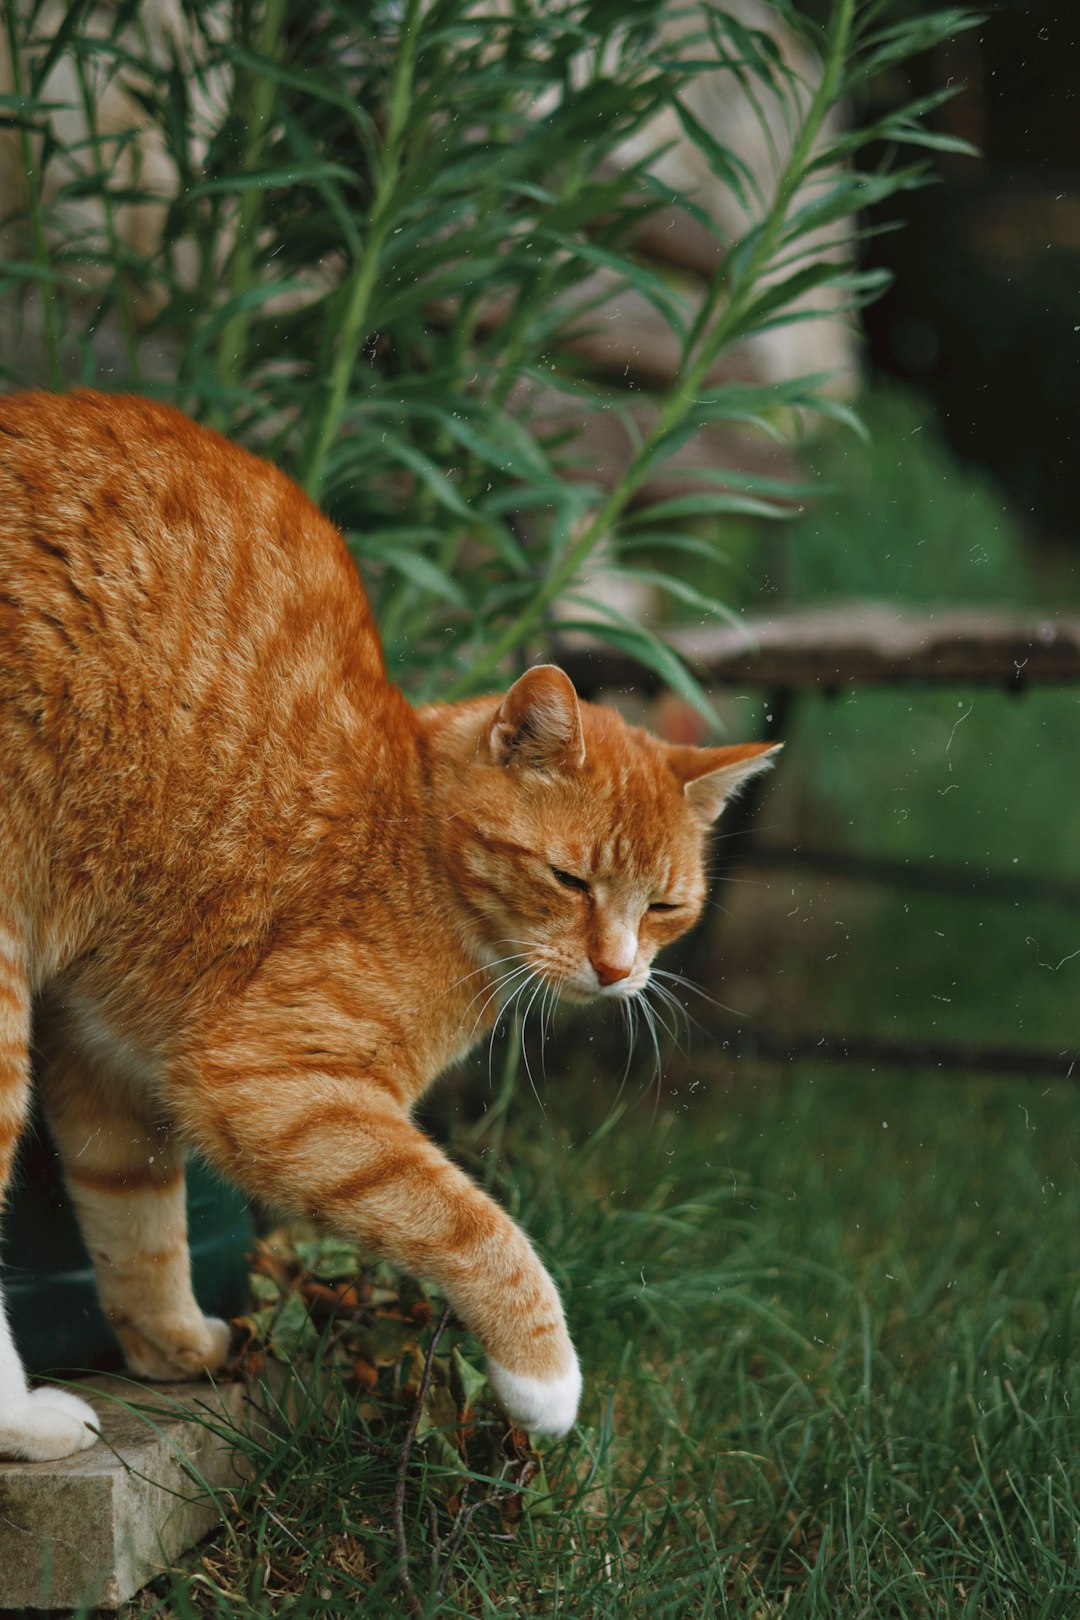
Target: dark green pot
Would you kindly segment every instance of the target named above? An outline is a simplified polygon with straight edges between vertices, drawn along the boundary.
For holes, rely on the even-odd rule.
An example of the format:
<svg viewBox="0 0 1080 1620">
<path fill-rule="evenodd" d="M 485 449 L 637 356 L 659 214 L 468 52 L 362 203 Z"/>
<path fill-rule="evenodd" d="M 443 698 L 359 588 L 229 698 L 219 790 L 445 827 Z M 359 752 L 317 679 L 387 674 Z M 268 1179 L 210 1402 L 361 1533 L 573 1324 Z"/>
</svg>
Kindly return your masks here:
<svg viewBox="0 0 1080 1620">
<path fill-rule="evenodd" d="M 14 1190 L 4 1218 L 0 1259 L 3 1265 L 4 1295 L 15 1342 L 29 1371 L 38 1373 L 48 1368 L 107 1369 L 122 1365 L 117 1341 L 98 1304 L 94 1278 L 60 1175 L 55 1153 L 45 1131 L 39 1128 L 22 1144 Z M 188 1216 L 195 1294 L 205 1313 L 227 1318 L 244 1310 L 248 1302 L 248 1255 L 254 1243 L 254 1224 L 242 1197 L 217 1179 L 202 1164 L 192 1160 L 188 1170 Z"/>
</svg>

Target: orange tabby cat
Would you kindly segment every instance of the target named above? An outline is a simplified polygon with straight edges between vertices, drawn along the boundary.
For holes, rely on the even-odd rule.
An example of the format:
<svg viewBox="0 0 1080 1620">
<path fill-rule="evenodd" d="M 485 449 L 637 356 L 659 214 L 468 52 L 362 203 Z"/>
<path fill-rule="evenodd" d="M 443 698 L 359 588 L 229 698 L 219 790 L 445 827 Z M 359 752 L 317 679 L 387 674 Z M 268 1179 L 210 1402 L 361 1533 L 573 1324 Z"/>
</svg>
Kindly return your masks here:
<svg viewBox="0 0 1080 1620">
<path fill-rule="evenodd" d="M 163 405 L 81 392 L 0 399 L 0 1193 L 9 1179 L 29 1107 L 31 1019 L 42 1103 L 109 1315 L 133 1374 L 165 1379 L 199 1376 L 226 1356 L 227 1326 L 203 1316 L 191 1292 L 182 1164 L 189 1143 L 252 1195 L 345 1233 L 438 1284 L 484 1343 L 493 1387 L 513 1420 L 536 1431 L 563 1433 L 575 1419 L 582 1382 L 556 1287 L 518 1227 L 410 1122 L 410 1111 L 429 1083 L 492 1026 L 502 997 L 523 985 L 546 985 L 573 1001 L 636 996 L 647 986 L 653 953 L 693 923 L 703 903 L 706 832 L 728 793 L 767 763 L 764 745 L 699 750 L 666 746 L 606 710 L 579 703 L 565 674 L 550 665 L 528 670 L 505 695 L 414 710 L 388 681 L 363 589 L 338 532 L 280 472 Z M 28 1388 L 0 1307 L 0 1454 L 56 1458 L 93 1442 L 94 1410 L 67 1391 Z"/>
</svg>

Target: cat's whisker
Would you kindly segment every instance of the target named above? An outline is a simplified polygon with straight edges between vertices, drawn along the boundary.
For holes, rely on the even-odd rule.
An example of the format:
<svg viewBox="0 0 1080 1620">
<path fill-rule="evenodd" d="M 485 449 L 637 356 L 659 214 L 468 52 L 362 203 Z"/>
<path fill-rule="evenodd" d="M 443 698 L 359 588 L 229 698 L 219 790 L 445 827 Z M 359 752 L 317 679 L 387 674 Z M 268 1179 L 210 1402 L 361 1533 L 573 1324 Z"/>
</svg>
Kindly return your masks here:
<svg viewBox="0 0 1080 1620">
<path fill-rule="evenodd" d="M 472 978 L 490 971 L 505 962 L 519 960 L 529 951 L 533 943 L 529 940 L 506 937 L 493 942 L 496 947 L 504 945 L 517 947 L 506 955 L 484 963 L 452 982 L 447 993 Z"/>
<path fill-rule="evenodd" d="M 492 1068 L 495 1039 L 506 1016 L 515 1003 L 520 1001 L 524 993 L 537 981 L 542 981 L 542 974 L 538 968 L 531 967 L 528 976 L 520 984 L 516 986 L 508 999 L 500 1009 L 492 1028 L 488 1046 L 489 1086 L 492 1082 Z M 544 1105 L 538 1093 L 532 1076 L 525 1045 L 525 1021 L 540 986 L 538 982 L 520 1020 L 519 1037 L 526 1070 L 533 1090 L 542 1109 Z"/>
<path fill-rule="evenodd" d="M 678 1026 L 683 1030 L 682 1040 L 688 1046 L 690 1042 L 692 1030 L 708 1035 L 707 1027 L 690 1012 L 685 1002 L 668 987 L 654 977 L 649 987 L 670 1008 Z"/>
<path fill-rule="evenodd" d="M 676 1031 L 659 1005 L 649 1002 L 650 1009 L 658 1030 L 662 1030 L 667 1042 L 681 1052 L 683 1048 Z"/>
<path fill-rule="evenodd" d="M 477 968 L 453 981 L 436 999 L 440 1000 L 471 978 L 490 971 L 505 962 L 518 960 L 521 953 L 516 951 L 502 957 L 498 958 Z M 513 943 L 527 946 L 527 941 L 514 941 L 506 940 L 498 943 Z"/>
<path fill-rule="evenodd" d="M 636 1037 L 636 1010 L 634 998 L 620 998 L 618 1005 L 625 1025 L 627 1037 L 627 1056 L 612 1106 L 619 1101 L 625 1086 L 631 1067 Z"/>
<path fill-rule="evenodd" d="M 545 1107 L 535 1083 L 528 1056 L 525 1037 L 526 1026 L 528 1017 L 537 997 L 545 987 L 546 981 L 542 976 L 538 975 L 539 981 L 534 988 L 522 1015 L 520 1033 L 522 1052 L 526 1073 L 535 1097 L 542 1110 L 546 1112 Z"/>
<path fill-rule="evenodd" d="M 493 1073 L 494 1051 L 495 1044 L 501 1024 L 502 1008 L 493 1021 L 487 1042 L 488 1064 L 487 1063 L 489 1090 L 493 1090 L 494 1084 Z"/>
<path fill-rule="evenodd" d="M 659 1005 L 649 1003 L 657 1022 L 667 1035 L 670 1040 L 681 1050 L 681 1044 L 676 1030 L 665 1016 Z M 677 1003 L 671 1003 L 663 1002 L 660 986 L 652 986 L 653 991 L 661 998 L 662 1006 L 673 1005 L 677 1011 L 682 1012 Z M 648 989 L 642 992 L 644 1000 L 648 998 Z"/>
<path fill-rule="evenodd" d="M 720 843 L 738 838 L 759 837 L 766 833 L 776 831 L 780 823 L 764 824 L 756 823 L 754 826 L 726 832 L 713 831 L 710 841 L 714 847 Z"/>
<path fill-rule="evenodd" d="M 684 976 L 666 969 L 653 966 L 651 970 L 652 977 L 669 981 L 678 985 L 682 988 L 703 994 L 701 987 Z"/>
<path fill-rule="evenodd" d="M 540 1040 L 541 1072 L 546 1084 L 546 1040 L 549 1020 L 553 1015 L 554 987 L 550 980 L 546 980 L 540 1010 Z"/>
<path fill-rule="evenodd" d="M 461 1022 L 463 1026 L 468 1014 L 477 1001 L 486 998 L 475 1017 L 470 1029 L 468 1038 L 471 1042 L 493 996 L 497 996 L 502 987 L 524 968 L 523 963 L 520 968 L 508 970 L 494 981 L 481 986 L 474 995 L 463 1011 Z"/>
<path fill-rule="evenodd" d="M 690 1018 L 688 1012 L 683 1002 L 668 985 L 664 983 L 662 977 L 652 977 L 646 989 L 653 991 L 677 1008 L 681 1018 Z"/>
<path fill-rule="evenodd" d="M 560 1006 L 560 997 L 558 985 L 553 980 L 550 985 L 550 997 L 548 1019 L 548 1029 L 553 1031 L 554 1027 L 554 1022 Z"/>
<path fill-rule="evenodd" d="M 685 1006 L 668 987 L 654 980 L 646 989 L 647 994 L 650 990 L 671 1011 L 676 1027 L 675 1043 L 683 1049 L 677 1033 L 681 1027 L 683 1033 L 682 1041 L 689 1043 L 691 1026 L 701 1029 L 700 1023 L 692 1017 Z"/>
<path fill-rule="evenodd" d="M 521 951 L 513 951 L 507 956 L 497 957 L 497 961 L 487 963 L 485 967 L 480 967 L 469 974 L 464 975 L 450 988 L 457 991 L 457 986 L 464 982 L 466 978 L 476 978 L 480 974 L 491 974 L 496 967 L 502 967 L 503 962 L 521 962 Z M 476 1000 L 476 996 L 483 996 L 484 990 L 487 990 L 487 985 L 481 985 L 469 1006 Z"/>
<path fill-rule="evenodd" d="M 493 1019 L 492 1036 L 494 1036 L 505 1022 L 514 1005 L 524 990 L 528 988 L 537 972 L 535 967 L 526 962 L 502 976 L 493 990 L 497 994 L 516 978 L 520 980 L 509 992 L 498 1008 Z M 489 997 L 485 1007 L 491 1002 Z M 480 1017 L 484 1011 L 482 1007 Z"/>
<path fill-rule="evenodd" d="M 636 1000 L 652 1042 L 655 1055 L 655 1066 L 649 1087 L 655 1080 L 656 1098 L 654 1105 L 654 1117 L 658 1108 L 661 1094 L 660 1086 L 662 1074 L 662 1057 L 653 1010 L 642 994 Z"/>
<path fill-rule="evenodd" d="M 492 999 L 498 995 L 502 988 L 521 973 L 528 971 L 528 963 L 522 963 L 498 976 L 495 980 L 481 987 L 471 999 L 464 1011 L 461 1022 L 478 999 L 486 997 L 472 1025 L 470 1032 L 470 1040 Z"/>
<path fill-rule="evenodd" d="M 720 880 L 725 885 L 730 883 L 747 884 L 756 886 L 769 887 L 773 886 L 771 880 L 767 879 L 758 879 L 743 877 L 739 877 L 725 873 Z"/>
<path fill-rule="evenodd" d="M 493 1086 L 493 1063 L 495 1042 L 507 1016 L 516 1001 L 531 982 L 537 970 L 524 963 L 521 971 L 526 971 L 527 975 L 512 991 L 505 1001 L 499 1008 L 493 1020 L 488 1042 L 488 1067 L 489 1089 Z M 505 984 L 506 978 L 514 975 L 506 975 L 501 982 Z"/>
<path fill-rule="evenodd" d="M 652 971 L 654 977 L 668 980 L 693 993 L 703 1000 L 728 1013 L 738 1017 L 749 1017 L 747 1013 L 720 1001 L 703 990 L 700 986 L 680 975 L 666 970 L 658 969 L 654 967 Z"/>
<path fill-rule="evenodd" d="M 468 1038 L 470 1044 L 491 1003 L 510 982 L 522 974 L 530 974 L 535 971 L 528 963 L 524 963 L 500 976 L 492 985 L 486 986 L 469 1002 L 469 1007 L 487 991 L 488 993 L 471 1027 Z M 495 1015 L 494 1023 L 496 1027 L 514 998 L 512 994 L 505 1003 L 499 1007 Z M 526 977 L 519 989 L 530 981 Z"/>
<path fill-rule="evenodd" d="M 519 1002 L 525 991 L 531 987 L 537 975 L 537 969 L 529 964 L 523 964 L 522 968 L 516 973 L 503 980 L 503 986 L 507 985 L 511 977 L 519 977 L 520 981 L 510 989 L 505 1000 L 500 1006 L 495 1016 L 495 1022 L 499 1024 L 504 1023 L 515 1002 Z"/>
</svg>

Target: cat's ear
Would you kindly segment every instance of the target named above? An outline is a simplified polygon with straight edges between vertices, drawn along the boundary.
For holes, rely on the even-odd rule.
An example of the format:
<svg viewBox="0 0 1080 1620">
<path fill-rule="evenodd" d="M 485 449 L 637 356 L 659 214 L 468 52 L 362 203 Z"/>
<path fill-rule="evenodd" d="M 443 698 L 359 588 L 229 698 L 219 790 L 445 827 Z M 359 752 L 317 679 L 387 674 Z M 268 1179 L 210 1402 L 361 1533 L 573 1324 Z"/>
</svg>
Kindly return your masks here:
<svg viewBox="0 0 1080 1620">
<path fill-rule="evenodd" d="M 557 666 L 546 664 L 533 667 L 520 677 L 502 699 L 489 729 L 489 745 L 494 763 L 501 765 L 519 764 L 537 770 L 574 769 L 584 764 L 585 746 L 578 698 L 569 677 Z"/>
<path fill-rule="evenodd" d="M 758 743 L 713 748 L 669 747 L 667 751 L 668 762 L 674 774 L 684 785 L 684 791 L 693 811 L 706 825 L 714 822 L 727 801 L 751 779 L 773 765 L 782 743 Z"/>
</svg>

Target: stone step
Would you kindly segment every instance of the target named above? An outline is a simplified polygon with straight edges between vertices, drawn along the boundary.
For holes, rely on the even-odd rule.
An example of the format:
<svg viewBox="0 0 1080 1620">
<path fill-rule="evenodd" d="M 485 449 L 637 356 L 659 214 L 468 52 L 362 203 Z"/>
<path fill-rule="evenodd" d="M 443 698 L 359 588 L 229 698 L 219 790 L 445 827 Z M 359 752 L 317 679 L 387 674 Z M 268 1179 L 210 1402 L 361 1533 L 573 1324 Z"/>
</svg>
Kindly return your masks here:
<svg viewBox="0 0 1080 1620">
<path fill-rule="evenodd" d="M 57 1463 L 0 1462 L 0 1610 L 24 1608 L 73 1609 L 86 1602 L 100 1609 L 117 1609 L 153 1577 L 217 1525 L 221 1516 L 204 1488 L 228 1488 L 239 1480 L 239 1458 L 232 1444 L 196 1419 L 200 1415 L 228 1429 L 243 1426 L 253 1414 L 248 1392 L 242 1384 L 145 1385 L 122 1377 L 96 1376 L 72 1384 L 98 1411 L 102 1438 L 91 1448 Z"/>
</svg>

